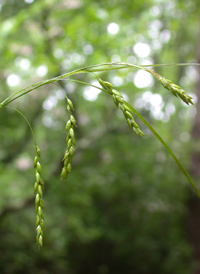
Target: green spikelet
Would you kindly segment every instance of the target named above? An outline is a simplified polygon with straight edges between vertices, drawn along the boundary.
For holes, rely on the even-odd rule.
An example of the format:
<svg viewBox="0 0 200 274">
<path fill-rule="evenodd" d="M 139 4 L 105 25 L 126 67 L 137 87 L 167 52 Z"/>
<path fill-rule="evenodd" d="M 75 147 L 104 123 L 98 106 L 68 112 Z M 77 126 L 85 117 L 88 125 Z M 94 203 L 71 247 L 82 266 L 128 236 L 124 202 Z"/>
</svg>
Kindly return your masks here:
<svg viewBox="0 0 200 274">
<path fill-rule="evenodd" d="M 74 126 L 76 127 L 76 121 L 73 115 L 72 114 L 72 110 L 74 110 L 74 108 L 73 104 L 71 100 L 67 98 L 68 105 L 67 106 L 67 110 L 69 115 L 69 119 L 66 124 L 66 132 L 68 132 L 66 139 L 66 150 L 64 154 L 63 160 L 64 162 L 64 166 L 61 172 L 61 179 L 66 179 L 69 174 L 70 174 L 72 167 L 72 162 L 74 154 L 76 143 L 75 139 Z"/>
<path fill-rule="evenodd" d="M 123 113 L 128 125 L 130 129 L 133 129 L 136 134 L 141 137 L 145 135 L 144 134 L 140 129 L 133 117 L 131 109 L 128 108 L 125 104 L 125 102 L 121 94 L 117 91 L 113 89 L 113 85 L 111 83 L 103 81 L 103 80 L 99 78 L 99 82 L 102 87 L 111 93 L 112 97 L 115 104 Z"/>
<path fill-rule="evenodd" d="M 155 72 L 156 71 L 150 70 L 146 70 L 149 72 L 154 76 L 156 77 L 158 81 L 162 84 L 164 88 L 170 91 L 174 96 L 179 97 L 182 101 L 188 105 L 191 104 L 193 105 L 192 99 L 193 98 L 188 95 L 187 95 L 186 91 L 185 91 L 179 86 L 175 84 L 171 81 L 163 77 Z"/>
<path fill-rule="evenodd" d="M 37 233 L 36 240 L 37 245 L 38 243 L 38 248 L 42 247 L 43 245 L 43 237 L 44 221 L 44 217 L 43 213 L 42 208 L 44 208 L 44 202 L 42 198 L 43 196 L 44 183 L 41 177 L 41 174 L 42 170 L 41 165 L 39 161 L 40 154 L 40 150 L 38 146 L 36 144 L 36 155 L 34 159 L 35 177 L 36 181 L 34 185 L 35 200 L 35 204 L 36 222 L 36 235 Z"/>
</svg>

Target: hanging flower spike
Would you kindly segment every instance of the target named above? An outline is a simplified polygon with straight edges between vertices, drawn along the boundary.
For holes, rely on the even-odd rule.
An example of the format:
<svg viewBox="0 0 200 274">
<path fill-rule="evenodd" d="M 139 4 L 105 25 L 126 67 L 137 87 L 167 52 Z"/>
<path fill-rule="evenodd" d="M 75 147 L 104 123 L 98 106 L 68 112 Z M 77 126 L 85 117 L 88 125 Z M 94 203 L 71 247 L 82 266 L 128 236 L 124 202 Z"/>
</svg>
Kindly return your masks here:
<svg viewBox="0 0 200 274">
<path fill-rule="evenodd" d="M 104 81 L 103 80 L 99 78 L 99 82 L 103 89 L 108 90 L 106 91 L 112 94 L 113 100 L 117 107 L 122 110 L 123 113 L 128 125 L 130 129 L 133 129 L 136 134 L 141 137 L 146 135 L 142 132 L 140 128 L 135 121 L 132 114 L 132 110 L 126 106 L 124 102 L 125 102 L 121 94 L 117 91 L 113 89 L 113 85 L 111 83 Z"/>
<path fill-rule="evenodd" d="M 72 167 L 72 162 L 74 154 L 76 143 L 75 139 L 74 126 L 77 127 L 75 118 L 74 117 L 72 114 L 72 110 L 74 110 L 74 108 L 73 104 L 71 100 L 67 98 L 67 104 L 68 102 L 67 109 L 69 115 L 69 119 L 67 123 L 66 122 L 66 127 L 65 129 L 68 134 L 66 140 L 66 144 L 67 148 L 65 152 L 63 160 L 64 162 L 64 166 L 61 173 L 61 179 L 66 179 L 69 174 L 70 174 Z"/>
<path fill-rule="evenodd" d="M 41 177 L 41 171 L 42 171 L 40 162 L 39 161 L 40 154 L 40 150 L 38 146 L 36 144 L 36 155 L 34 159 L 35 177 L 36 181 L 34 185 L 35 200 L 35 204 L 36 224 L 36 233 L 37 233 L 36 237 L 36 241 L 38 245 L 38 249 L 39 248 L 43 246 L 43 239 L 44 221 L 44 217 L 43 212 L 44 206 L 44 202 L 42 198 L 43 196 L 44 183 Z"/>
</svg>

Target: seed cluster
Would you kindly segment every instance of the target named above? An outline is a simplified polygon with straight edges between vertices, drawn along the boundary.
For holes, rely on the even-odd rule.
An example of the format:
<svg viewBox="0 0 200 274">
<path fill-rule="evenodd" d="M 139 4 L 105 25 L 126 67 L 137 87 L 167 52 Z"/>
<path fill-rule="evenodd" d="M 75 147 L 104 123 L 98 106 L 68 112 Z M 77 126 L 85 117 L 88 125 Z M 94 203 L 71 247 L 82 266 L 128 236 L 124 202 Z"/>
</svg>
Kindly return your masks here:
<svg viewBox="0 0 200 274">
<path fill-rule="evenodd" d="M 156 71 L 150 70 L 146 70 L 149 72 L 157 78 L 159 82 L 163 85 L 163 87 L 171 92 L 174 96 L 178 97 L 184 102 L 188 105 L 191 104 L 193 104 L 191 96 L 187 95 L 186 91 L 185 91 L 179 86 L 175 84 L 171 81 L 163 77 L 155 72 Z"/>
<path fill-rule="evenodd" d="M 44 183 L 41 177 L 41 165 L 38 159 L 39 159 L 40 155 L 40 150 L 38 146 L 36 144 L 36 155 L 34 159 L 35 176 L 36 180 L 34 187 L 35 199 L 35 203 L 36 223 L 36 234 L 37 232 L 36 241 L 37 243 L 39 248 L 43 246 L 43 239 L 44 221 L 44 217 L 43 212 L 44 206 L 44 202 L 42 198 L 43 197 Z"/>
<path fill-rule="evenodd" d="M 99 78 L 99 82 L 103 89 L 107 90 L 106 91 L 112 95 L 114 103 L 115 103 L 117 107 L 121 109 L 123 113 L 128 125 L 130 129 L 133 129 L 135 133 L 139 136 L 144 136 L 144 134 L 139 127 L 135 121 L 132 114 L 132 110 L 127 106 L 126 105 L 124 100 L 121 94 L 117 91 L 113 89 L 113 85 L 111 83 L 104 81 L 103 80 Z"/>
<path fill-rule="evenodd" d="M 172 92 L 173 95 L 177 97 L 177 96 L 181 98 L 180 99 L 188 105 L 191 104 L 193 104 L 192 99 L 193 98 L 186 94 L 186 91 L 185 91 L 179 86 L 175 84 L 169 80 L 164 78 L 165 77 L 161 77 L 159 80 L 160 82 L 164 87 L 165 88 Z"/>
<path fill-rule="evenodd" d="M 67 123 L 66 124 L 66 132 L 68 132 L 68 134 L 66 140 L 66 145 L 67 147 L 64 156 L 63 160 L 64 162 L 64 166 L 61 173 L 61 179 L 66 179 L 69 174 L 70 174 L 72 167 L 72 162 L 74 154 L 76 144 L 74 130 L 74 125 L 76 128 L 76 121 L 73 115 L 72 114 L 72 110 L 74 110 L 73 104 L 71 100 L 69 99 L 67 99 L 67 104 L 68 102 L 67 109 L 69 115 L 69 119 Z"/>
</svg>

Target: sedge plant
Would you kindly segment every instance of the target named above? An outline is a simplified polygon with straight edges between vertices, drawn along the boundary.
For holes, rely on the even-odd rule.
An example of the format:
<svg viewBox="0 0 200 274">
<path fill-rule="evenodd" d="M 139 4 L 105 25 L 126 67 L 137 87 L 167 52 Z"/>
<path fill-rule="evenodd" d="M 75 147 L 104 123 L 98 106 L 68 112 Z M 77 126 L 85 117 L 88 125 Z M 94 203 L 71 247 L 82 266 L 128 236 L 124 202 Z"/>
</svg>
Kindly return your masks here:
<svg viewBox="0 0 200 274">
<path fill-rule="evenodd" d="M 192 99 L 182 88 L 157 73 L 153 69 L 149 69 L 149 67 L 158 66 L 171 66 L 178 65 L 183 66 L 191 64 L 162 64 L 144 66 L 126 63 L 117 62 L 115 63 L 105 63 L 81 68 L 59 76 L 54 78 L 36 83 L 26 87 L 16 92 L 0 103 L 0 109 L 4 107 L 8 107 L 12 102 L 34 90 L 35 90 L 42 86 L 54 83 L 55 85 L 60 80 L 68 79 L 76 74 L 85 73 L 89 73 L 96 77 L 101 87 L 98 87 L 91 84 L 70 78 L 70 81 L 73 81 L 92 86 L 104 92 L 109 96 L 111 96 L 117 108 L 121 110 L 130 129 L 134 131 L 137 136 L 142 137 L 144 136 L 144 134 L 134 119 L 134 115 L 138 117 L 150 130 L 162 144 L 174 160 L 193 188 L 200 199 L 200 193 L 193 181 L 185 169 L 175 155 L 156 131 L 151 126 L 137 110 L 127 103 L 119 91 L 117 91 L 111 83 L 104 80 L 97 76 L 97 72 L 101 72 L 125 69 L 140 69 L 149 73 L 159 81 L 164 88 L 170 91 L 172 95 L 176 96 L 188 105 L 193 104 Z M 27 119 L 22 113 L 15 109 L 26 121 L 32 132 L 36 150 L 36 155 L 34 159 L 35 177 L 34 189 L 35 197 L 36 230 L 36 242 L 39 248 L 43 246 L 44 218 L 43 210 L 44 206 L 43 196 L 44 184 L 41 175 L 42 168 L 39 160 L 40 158 L 40 149 L 36 142 L 34 134 L 30 124 Z M 66 141 L 66 147 L 63 159 L 63 167 L 61 171 L 61 179 L 66 179 L 71 172 L 72 168 L 72 163 L 76 145 L 75 133 L 76 121 L 73 115 L 74 107 L 72 101 L 65 95 L 67 102 L 67 110 L 69 119 L 66 123 L 66 127 L 65 129 L 67 134 Z M 198 64 L 192 64 L 193 65 L 200 65 Z"/>
</svg>

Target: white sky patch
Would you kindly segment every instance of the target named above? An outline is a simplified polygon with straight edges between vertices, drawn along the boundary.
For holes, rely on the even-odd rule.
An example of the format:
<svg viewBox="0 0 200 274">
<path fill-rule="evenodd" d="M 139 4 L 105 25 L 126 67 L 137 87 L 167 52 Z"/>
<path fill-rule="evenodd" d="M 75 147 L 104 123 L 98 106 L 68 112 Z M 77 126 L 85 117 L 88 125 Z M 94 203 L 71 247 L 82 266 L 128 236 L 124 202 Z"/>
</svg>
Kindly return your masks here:
<svg viewBox="0 0 200 274">
<path fill-rule="evenodd" d="M 152 76 L 148 73 L 144 71 L 140 70 L 135 74 L 134 81 L 134 85 L 135 83 L 136 87 L 140 88 L 151 87 L 153 85 L 154 81 Z"/>
<path fill-rule="evenodd" d="M 188 142 L 189 141 L 191 136 L 190 135 L 188 132 L 184 132 L 180 134 L 180 140 L 183 142 Z"/>
<path fill-rule="evenodd" d="M 51 128 L 53 125 L 53 119 L 51 117 L 44 115 L 42 119 L 42 122 L 44 126 Z"/>
<path fill-rule="evenodd" d="M 159 94 L 153 94 L 149 97 L 149 101 L 151 105 L 151 109 L 150 107 L 151 114 L 154 118 L 158 120 L 162 120 L 164 118 L 165 114 L 162 110 L 162 109 L 164 105 L 164 101 L 163 103 L 162 96 Z"/>
<path fill-rule="evenodd" d="M 157 39 L 156 39 L 152 41 L 151 45 L 152 49 L 156 50 L 161 49 L 162 46 L 160 41 Z"/>
<path fill-rule="evenodd" d="M 107 29 L 108 33 L 109 33 L 114 35 L 118 33 L 119 29 L 119 28 L 118 24 L 117 24 L 113 22 L 111 23 L 107 26 Z"/>
<path fill-rule="evenodd" d="M 26 170 L 30 168 L 31 166 L 32 168 L 32 164 L 33 164 L 31 159 L 28 157 L 22 157 L 18 158 L 15 162 L 15 164 L 18 169 L 24 171 L 22 170 Z"/>
<path fill-rule="evenodd" d="M 149 101 L 150 97 L 152 96 L 152 92 L 148 91 L 147 91 L 143 93 L 142 97 L 145 101 Z"/>
<path fill-rule="evenodd" d="M 163 24 L 160 20 L 157 19 L 150 22 L 150 28 L 154 30 L 158 30 L 158 31 L 162 28 Z"/>
<path fill-rule="evenodd" d="M 186 73 L 187 77 L 185 78 L 189 78 L 188 77 L 193 81 L 197 81 L 197 80 L 199 76 L 199 74 L 197 70 L 194 66 L 190 66 L 186 67 Z"/>
<path fill-rule="evenodd" d="M 46 65 L 42 65 L 39 67 L 38 68 L 36 72 L 38 76 L 42 77 L 46 75 L 48 71 L 48 69 Z"/>
<path fill-rule="evenodd" d="M 137 63 L 140 65 L 145 65 L 143 66 L 149 65 L 153 65 L 154 64 L 154 60 L 153 59 L 149 57 L 150 58 L 145 58 L 139 59 Z"/>
<path fill-rule="evenodd" d="M 19 64 L 19 66 L 22 68 L 20 69 L 27 70 L 30 66 L 30 61 L 27 59 L 25 58 L 21 60 Z"/>
<path fill-rule="evenodd" d="M 121 86 L 123 83 L 123 78 L 118 76 L 116 76 L 112 78 L 112 81 L 115 86 Z"/>
<path fill-rule="evenodd" d="M 58 58 L 58 59 L 63 57 L 64 53 L 62 49 L 58 48 L 54 50 L 54 53 L 53 53 L 56 58 Z"/>
<path fill-rule="evenodd" d="M 77 53 L 73 53 L 72 55 L 71 53 L 71 61 L 77 64 L 82 65 L 84 62 L 85 61 L 85 57 Z"/>
<path fill-rule="evenodd" d="M 175 112 L 175 108 L 174 104 L 170 103 L 168 103 L 165 108 L 166 113 L 169 115 L 173 115 Z"/>
<path fill-rule="evenodd" d="M 9 86 L 13 87 L 17 85 L 19 85 L 20 81 L 20 77 L 18 75 L 12 74 L 8 76 L 6 81 L 8 85 Z"/>
<path fill-rule="evenodd" d="M 127 62 L 130 63 L 135 64 L 137 60 L 135 56 L 131 55 L 129 57 L 128 55 Z"/>
<path fill-rule="evenodd" d="M 94 87 L 90 86 L 89 86 L 87 87 L 86 87 L 83 93 L 84 98 L 89 101 L 95 101 L 97 99 L 98 95 L 98 94 L 102 91 Z M 98 87 L 102 87 L 100 85 L 97 81 L 93 81 L 95 82 L 92 82 L 92 84 Z"/>
<path fill-rule="evenodd" d="M 160 35 L 160 41 L 163 43 L 167 43 L 170 39 L 171 35 L 170 31 L 166 29 L 167 30 L 163 30 Z"/>
<path fill-rule="evenodd" d="M 133 82 L 133 81 L 135 74 L 134 72 L 129 72 L 126 77 L 127 81 L 132 82 Z"/>
<path fill-rule="evenodd" d="M 92 45 L 88 44 L 83 47 L 83 52 L 88 55 L 92 54 L 93 53 L 93 49 Z"/>
<path fill-rule="evenodd" d="M 106 10 L 102 9 L 98 9 L 96 12 L 96 16 L 102 20 L 107 18 L 108 16 L 108 14 Z"/>
<path fill-rule="evenodd" d="M 143 58 L 149 56 L 149 55 L 151 51 L 150 46 L 148 44 L 144 43 L 137 43 L 133 48 L 134 52 L 140 57 Z"/>
<path fill-rule="evenodd" d="M 50 110 L 57 105 L 57 101 L 58 101 L 56 97 L 57 96 L 52 96 L 54 95 L 50 96 L 45 100 L 43 104 L 43 108 L 46 110 Z"/>
<path fill-rule="evenodd" d="M 160 20 L 152 20 L 154 21 L 150 22 L 149 27 L 148 34 L 150 38 L 155 39 L 159 37 L 160 30 L 163 24 L 162 23 Z"/>
<path fill-rule="evenodd" d="M 121 93 L 121 94 L 124 100 L 128 102 L 129 101 L 129 97 L 127 96 L 128 95 L 122 92 Z"/>
<path fill-rule="evenodd" d="M 163 120 L 163 119 L 165 115 L 163 111 L 162 111 L 158 108 L 152 108 L 151 111 L 151 115 L 152 115 L 154 119 L 159 120 Z"/>
<path fill-rule="evenodd" d="M 162 106 L 163 108 L 163 103 L 162 96 L 159 94 L 152 94 L 149 99 L 149 101 L 153 107 L 157 107 Z"/>
<path fill-rule="evenodd" d="M 59 100 L 63 100 L 65 97 L 64 92 L 62 90 L 58 90 L 57 92 L 56 90 L 56 96 Z"/>
<path fill-rule="evenodd" d="M 151 15 L 156 16 L 160 15 L 161 11 L 161 8 L 158 6 L 153 6 L 150 10 Z"/>
<path fill-rule="evenodd" d="M 195 117 L 197 113 L 197 109 L 193 106 L 193 107 L 188 109 L 188 113 L 189 117 Z"/>
<path fill-rule="evenodd" d="M 8 34 L 13 28 L 15 24 L 15 20 L 14 19 L 10 19 L 10 20 L 3 21 L 5 22 L 1 24 L 1 32 L 2 36 L 4 34 Z"/>
<path fill-rule="evenodd" d="M 63 59 L 62 64 L 63 68 L 68 69 L 70 69 L 71 65 L 71 60 L 67 58 L 65 59 Z"/>
<path fill-rule="evenodd" d="M 169 119 L 169 115 L 165 113 L 164 112 L 162 109 L 164 107 L 164 103 L 161 95 L 159 94 L 153 94 L 152 92 L 148 91 L 143 93 L 142 97 L 137 98 L 134 105 L 135 107 L 140 109 L 144 108 L 147 110 L 149 110 L 152 117 L 157 120 L 161 120 L 164 122 L 168 121 Z"/>
<path fill-rule="evenodd" d="M 76 84 L 72 82 L 70 82 L 66 84 L 67 93 L 69 93 L 69 94 L 74 92 L 75 88 L 76 88 Z"/>
<path fill-rule="evenodd" d="M 121 57 L 119 55 L 115 54 L 113 56 L 112 54 L 111 61 L 114 62 L 121 62 Z"/>
<path fill-rule="evenodd" d="M 29 4 L 35 1 L 33 0 L 24 0 L 26 4 L 27 3 Z"/>
<path fill-rule="evenodd" d="M 137 107 L 135 108 L 140 109 L 144 108 L 144 103 L 145 103 L 143 99 L 141 98 L 137 98 L 134 103 L 134 107 Z"/>
</svg>

